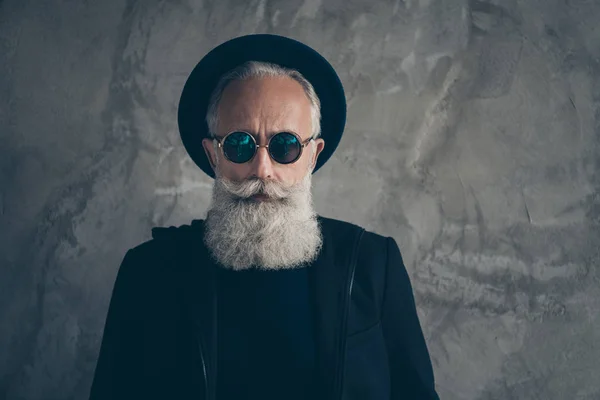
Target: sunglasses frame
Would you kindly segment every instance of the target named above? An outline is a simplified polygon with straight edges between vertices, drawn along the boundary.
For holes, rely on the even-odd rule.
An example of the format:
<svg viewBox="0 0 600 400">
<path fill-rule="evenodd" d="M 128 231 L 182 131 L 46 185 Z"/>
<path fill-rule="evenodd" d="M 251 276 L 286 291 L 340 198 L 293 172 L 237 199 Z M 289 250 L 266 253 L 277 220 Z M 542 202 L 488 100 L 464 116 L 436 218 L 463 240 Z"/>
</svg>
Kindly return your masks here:
<svg viewBox="0 0 600 400">
<path fill-rule="evenodd" d="M 311 137 L 303 142 L 299 135 L 294 132 L 286 131 L 279 132 L 271 136 L 271 137 L 266 145 L 260 145 L 256 143 L 256 140 L 253 135 L 248 132 L 241 130 L 235 130 L 230 132 L 221 138 L 217 137 L 213 137 L 213 140 L 216 140 L 218 144 L 218 147 L 222 149 L 222 152 L 226 159 L 236 164 L 243 164 L 251 162 L 254 158 L 261 147 L 265 147 L 271 159 L 275 162 L 282 165 L 287 165 L 295 163 L 302 156 L 303 150 L 314 137 Z M 230 159 L 229 158 L 224 151 L 222 145 L 229 135 L 234 133 L 245 133 L 252 138 L 255 145 L 254 153 L 250 159 L 244 162 L 237 162 Z M 281 163 L 274 159 L 273 155 L 269 152 L 269 144 L 273 138 L 282 133 L 286 133 L 294 135 L 297 139 L 300 144 L 300 150 L 298 156 L 294 160 L 287 163 Z"/>
</svg>

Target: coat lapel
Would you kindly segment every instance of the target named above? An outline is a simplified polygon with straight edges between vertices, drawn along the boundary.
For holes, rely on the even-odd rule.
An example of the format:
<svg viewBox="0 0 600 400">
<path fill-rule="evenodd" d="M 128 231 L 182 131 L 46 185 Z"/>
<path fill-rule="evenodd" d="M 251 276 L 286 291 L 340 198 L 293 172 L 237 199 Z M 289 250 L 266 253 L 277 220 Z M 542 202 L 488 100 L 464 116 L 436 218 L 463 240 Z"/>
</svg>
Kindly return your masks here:
<svg viewBox="0 0 600 400">
<path fill-rule="evenodd" d="M 319 215 L 319 220 L 323 235 L 323 248 L 318 258 L 309 268 L 309 275 L 311 303 L 314 319 L 316 361 L 318 386 L 325 399 L 334 399 L 334 396 L 339 395 L 336 385 L 337 373 L 341 367 L 338 363 L 341 349 L 340 340 L 344 330 L 345 305 L 347 298 L 347 285 L 349 278 L 348 257 L 352 244 L 351 230 L 336 229 L 332 224 L 333 220 L 325 219 Z"/>
<path fill-rule="evenodd" d="M 188 308 L 188 313 L 204 362 L 201 366 L 202 372 L 206 374 L 205 387 L 205 398 L 209 400 L 214 398 L 216 387 L 217 355 L 216 309 L 217 305 L 216 286 L 216 266 L 210 257 L 205 247 L 202 243 L 203 225 L 200 220 L 193 220 L 191 230 L 192 234 L 187 237 L 192 241 L 181 240 L 188 245 L 179 253 L 185 257 L 180 264 L 183 268 L 182 282 L 183 286 L 182 293 Z"/>
</svg>

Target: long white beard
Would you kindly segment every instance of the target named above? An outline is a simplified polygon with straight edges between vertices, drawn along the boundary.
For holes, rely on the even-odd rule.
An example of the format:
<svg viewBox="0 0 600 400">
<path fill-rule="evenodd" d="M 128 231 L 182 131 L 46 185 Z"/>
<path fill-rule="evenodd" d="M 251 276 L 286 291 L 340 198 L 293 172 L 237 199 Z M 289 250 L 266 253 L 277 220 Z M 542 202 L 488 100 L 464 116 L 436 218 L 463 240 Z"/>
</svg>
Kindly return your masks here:
<svg viewBox="0 0 600 400">
<path fill-rule="evenodd" d="M 303 180 L 292 186 L 256 179 L 236 182 L 220 177 L 217 172 L 213 190 L 212 203 L 206 216 L 204 242 L 214 258 L 224 267 L 235 270 L 241 270 L 253 267 L 270 270 L 298 268 L 310 263 L 316 259 L 322 247 L 323 240 L 316 213 L 313 207 L 311 189 L 312 168 L 309 169 Z M 258 202 L 248 197 L 258 193 L 263 193 L 277 200 Z"/>
</svg>

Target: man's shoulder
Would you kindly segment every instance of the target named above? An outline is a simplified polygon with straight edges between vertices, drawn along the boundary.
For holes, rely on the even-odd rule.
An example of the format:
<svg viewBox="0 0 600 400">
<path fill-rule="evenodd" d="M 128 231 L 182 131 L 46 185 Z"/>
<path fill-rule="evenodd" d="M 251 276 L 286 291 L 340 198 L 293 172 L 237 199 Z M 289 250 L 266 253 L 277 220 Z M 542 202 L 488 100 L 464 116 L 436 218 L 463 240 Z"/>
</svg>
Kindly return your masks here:
<svg viewBox="0 0 600 400">
<path fill-rule="evenodd" d="M 170 256 L 175 252 L 183 249 L 184 246 L 194 240 L 201 240 L 200 232 L 203 220 L 193 220 L 190 224 L 186 224 L 175 226 L 151 227 L 151 238 L 129 249 L 126 256 L 137 261 L 156 261 Z"/>
<path fill-rule="evenodd" d="M 381 242 L 386 241 L 387 237 L 362 226 L 354 223 L 337 219 L 326 217 L 319 215 L 319 220 L 321 221 L 321 225 L 324 229 L 326 231 L 337 237 L 340 232 L 348 232 L 355 231 L 360 229 L 364 230 L 363 240 L 369 242 Z"/>
<path fill-rule="evenodd" d="M 159 227 L 154 227 L 151 229 L 152 239 L 144 243 L 156 242 L 161 243 L 165 241 L 178 240 L 187 240 L 197 236 L 203 227 L 204 220 L 200 219 L 195 219 L 189 224 L 185 224 L 177 226 Z"/>
</svg>

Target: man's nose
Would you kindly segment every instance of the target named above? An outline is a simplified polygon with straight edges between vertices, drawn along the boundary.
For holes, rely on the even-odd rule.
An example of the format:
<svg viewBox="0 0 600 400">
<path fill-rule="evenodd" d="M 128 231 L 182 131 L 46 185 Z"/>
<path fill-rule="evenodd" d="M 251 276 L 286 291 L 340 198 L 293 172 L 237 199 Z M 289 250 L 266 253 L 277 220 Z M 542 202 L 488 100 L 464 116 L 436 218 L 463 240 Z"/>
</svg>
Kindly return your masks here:
<svg viewBox="0 0 600 400">
<path fill-rule="evenodd" d="M 273 161 L 268 152 L 267 148 L 263 146 L 259 147 L 261 148 L 257 148 L 257 152 L 254 157 L 251 163 L 252 167 L 252 174 L 257 177 L 263 179 L 271 179 L 273 172 Z"/>
</svg>

